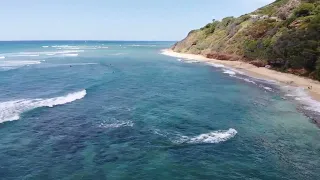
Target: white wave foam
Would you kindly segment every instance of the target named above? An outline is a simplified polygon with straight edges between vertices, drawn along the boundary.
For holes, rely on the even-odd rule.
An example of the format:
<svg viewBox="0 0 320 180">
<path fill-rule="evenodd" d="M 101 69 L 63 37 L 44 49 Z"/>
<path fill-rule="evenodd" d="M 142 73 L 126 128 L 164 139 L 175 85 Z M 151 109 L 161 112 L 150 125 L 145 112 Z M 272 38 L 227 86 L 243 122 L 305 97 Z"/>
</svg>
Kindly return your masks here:
<svg viewBox="0 0 320 180">
<path fill-rule="evenodd" d="M 211 143 L 218 143 L 226 141 L 232 138 L 238 133 L 235 129 L 231 128 L 227 130 L 220 130 L 207 133 L 198 135 L 199 136 L 192 136 L 192 137 L 181 135 L 182 134 L 176 132 L 172 133 L 170 133 L 156 129 L 153 130 L 154 134 L 168 138 L 174 143 L 177 144 L 192 144 Z"/>
<path fill-rule="evenodd" d="M 42 62 L 40 61 L 0 61 L 0 67 L 19 67 L 28 65 L 39 64 Z"/>
<path fill-rule="evenodd" d="M 242 80 L 244 80 L 244 81 L 249 83 L 256 84 L 256 82 L 247 78 L 240 77 L 238 76 L 232 75 L 232 77 Z"/>
<path fill-rule="evenodd" d="M 263 86 L 264 89 L 269 91 L 273 91 L 273 89 L 269 87 Z"/>
<path fill-rule="evenodd" d="M 15 54 L 10 56 L 14 57 L 37 57 L 40 55 L 38 54 Z"/>
<path fill-rule="evenodd" d="M 127 127 L 131 127 L 135 124 L 131 121 L 115 121 L 117 122 L 110 123 L 104 122 L 99 125 L 99 127 L 106 128 L 112 128 Z"/>
<path fill-rule="evenodd" d="M 199 61 L 191 59 L 183 59 L 183 62 L 188 63 L 201 63 Z"/>
<path fill-rule="evenodd" d="M 55 45 L 50 47 L 57 48 L 64 48 L 73 47 L 75 46 L 63 45 Z"/>
<path fill-rule="evenodd" d="M 75 53 L 84 52 L 84 50 L 66 50 L 62 51 L 55 52 L 53 53 L 60 54 L 64 54 L 71 53 Z"/>
<path fill-rule="evenodd" d="M 5 56 L 0 56 L 0 59 L 5 59 Z"/>
<path fill-rule="evenodd" d="M 85 52 L 82 50 L 63 50 L 65 51 L 60 51 L 48 52 L 44 52 L 45 55 L 49 56 L 60 55 L 64 55 L 69 56 L 66 54 L 76 54 L 80 52 Z M 77 55 L 72 55 L 75 56 Z"/>
<path fill-rule="evenodd" d="M 210 65 L 218 68 L 222 68 L 226 66 L 223 66 L 225 65 L 219 64 L 210 63 Z"/>
<path fill-rule="evenodd" d="M 307 111 L 308 110 L 315 112 L 320 113 L 320 102 L 313 99 L 312 98 L 312 97 L 308 95 L 306 91 L 302 88 L 290 87 L 291 86 L 287 86 L 283 87 L 288 92 L 290 92 L 285 96 L 291 97 L 295 97 L 295 100 L 299 101 L 304 107 Z"/>
<path fill-rule="evenodd" d="M 41 46 L 44 48 L 48 48 L 50 46 Z"/>
<path fill-rule="evenodd" d="M 254 81 L 248 78 L 236 76 L 234 75 L 230 75 L 230 76 L 235 78 L 238 79 L 242 80 L 246 82 L 251 83 L 255 85 L 258 85 L 259 87 L 264 89 L 270 92 L 274 92 L 275 91 L 271 88 L 260 84 L 259 85 Z"/>
<path fill-rule="evenodd" d="M 244 81 L 254 84 L 256 84 L 256 82 L 254 82 L 254 81 L 247 78 L 244 78 Z"/>
<path fill-rule="evenodd" d="M 1 54 L 3 55 L 11 57 L 37 57 L 42 55 L 46 55 L 51 56 L 56 55 L 71 54 L 75 54 L 80 52 L 84 52 L 84 50 L 63 50 L 59 51 L 48 51 L 32 52 L 23 52 L 13 53 Z"/>
<path fill-rule="evenodd" d="M 59 105 L 61 105 L 72 102 L 76 100 L 82 99 L 86 94 L 86 90 L 82 90 L 77 92 L 68 94 L 65 96 L 58 97 L 45 99 L 25 99 L 10 101 L 4 102 L 0 102 L 0 123 L 2 123 L 8 121 L 18 120 L 20 118 L 19 115 L 24 112 L 37 108 L 42 107 L 51 107 Z"/>
<path fill-rule="evenodd" d="M 230 128 L 230 129 L 226 131 L 222 130 L 210 132 L 211 133 L 202 134 L 192 137 L 185 136 L 181 136 L 180 139 L 173 141 L 180 144 L 181 143 L 197 144 L 202 143 L 218 143 L 226 141 L 234 137 L 237 133 L 238 132 L 234 129 Z"/>
<path fill-rule="evenodd" d="M 223 73 L 226 74 L 232 75 L 236 75 L 236 72 L 233 71 L 228 69 L 223 69 Z"/>
</svg>

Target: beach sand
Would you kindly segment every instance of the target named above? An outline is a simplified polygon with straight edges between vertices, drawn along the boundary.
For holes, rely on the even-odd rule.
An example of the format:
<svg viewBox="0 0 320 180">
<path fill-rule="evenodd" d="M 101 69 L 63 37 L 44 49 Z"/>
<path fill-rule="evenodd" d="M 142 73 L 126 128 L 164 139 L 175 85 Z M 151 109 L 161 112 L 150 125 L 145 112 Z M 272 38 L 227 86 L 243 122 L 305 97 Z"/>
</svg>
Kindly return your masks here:
<svg viewBox="0 0 320 180">
<path fill-rule="evenodd" d="M 261 78 L 269 80 L 274 80 L 282 84 L 304 88 L 313 99 L 320 102 L 320 82 L 306 78 L 287 73 L 284 73 L 273 70 L 262 67 L 257 67 L 248 63 L 240 61 L 228 61 L 212 59 L 207 58 L 201 55 L 188 54 L 175 52 L 170 49 L 166 49 L 162 51 L 163 55 L 186 59 L 195 60 L 202 62 L 221 64 L 232 68 L 237 69 L 245 73 L 250 76 L 255 77 Z M 313 87 L 310 90 L 309 87 Z"/>
</svg>

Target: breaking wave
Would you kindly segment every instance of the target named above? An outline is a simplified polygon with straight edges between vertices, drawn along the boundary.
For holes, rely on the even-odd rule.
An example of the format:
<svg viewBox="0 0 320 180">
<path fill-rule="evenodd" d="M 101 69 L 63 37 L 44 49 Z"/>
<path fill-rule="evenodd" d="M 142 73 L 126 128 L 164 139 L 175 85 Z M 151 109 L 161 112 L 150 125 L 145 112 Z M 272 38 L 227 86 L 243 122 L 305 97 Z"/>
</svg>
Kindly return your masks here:
<svg viewBox="0 0 320 180">
<path fill-rule="evenodd" d="M 29 111 L 36 108 L 43 107 L 51 107 L 59 105 L 61 105 L 72 102 L 76 100 L 82 99 L 86 94 L 86 90 L 82 90 L 77 92 L 68 94 L 64 96 L 52 98 L 44 99 L 38 98 L 40 99 L 23 99 L 4 102 L 0 102 L 0 123 L 2 123 L 8 121 L 18 120 L 20 118 L 20 114 L 24 112 Z"/>
<path fill-rule="evenodd" d="M 20 67 L 32 65 L 39 64 L 42 62 L 40 61 L 0 61 L 0 68 L 6 70 L 15 69 Z"/>
<path fill-rule="evenodd" d="M 7 56 L 10 57 L 37 57 L 43 55 L 47 55 L 51 56 L 56 55 L 73 54 L 79 53 L 80 52 L 84 52 L 84 50 L 74 50 L 70 49 L 72 50 L 67 50 L 53 51 L 49 51 L 33 52 L 22 52 L 14 53 L 2 54 L 0 55 L 5 55 L 0 57 L 3 57 Z"/>
<path fill-rule="evenodd" d="M 203 134 L 201 134 L 197 136 L 192 137 L 184 136 L 180 136 L 182 137 L 174 141 L 174 142 L 179 144 L 184 143 L 192 144 L 209 143 L 218 143 L 226 141 L 234 137 L 237 133 L 238 132 L 234 129 L 230 128 L 230 129 L 226 131 L 224 130 L 214 131 L 209 133 Z"/>
<path fill-rule="evenodd" d="M 224 65 L 220 64 L 212 63 L 208 63 L 209 65 L 214 67 L 221 68 L 226 67 Z"/>
<path fill-rule="evenodd" d="M 228 140 L 232 138 L 238 133 L 235 129 L 231 128 L 227 130 L 223 130 L 213 131 L 208 133 L 202 134 L 195 136 L 186 136 L 182 135 L 179 133 L 173 133 L 163 132 L 158 129 L 155 129 L 154 132 L 156 134 L 165 137 L 169 138 L 171 141 L 172 142 L 176 144 L 199 144 L 218 143 L 223 142 Z"/>
<path fill-rule="evenodd" d="M 5 59 L 5 56 L 0 56 L 0 59 Z"/>
<path fill-rule="evenodd" d="M 38 54 L 15 54 L 10 56 L 14 57 L 37 57 L 40 55 Z"/>
<path fill-rule="evenodd" d="M 191 59 L 184 59 L 183 61 L 186 63 L 201 63 L 199 61 Z"/>
<path fill-rule="evenodd" d="M 273 89 L 269 87 L 263 86 L 264 89 L 268 91 L 273 91 Z"/>
<path fill-rule="evenodd" d="M 303 88 L 299 88 L 286 86 L 284 87 L 283 88 L 289 93 L 285 95 L 289 97 L 294 97 L 294 99 L 298 101 L 298 102 L 304 106 L 304 109 L 315 112 L 320 113 L 320 102 L 317 101 L 311 98 Z"/>
<path fill-rule="evenodd" d="M 226 74 L 232 75 L 236 75 L 236 72 L 233 71 L 228 69 L 223 69 L 223 73 Z"/>
</svg>

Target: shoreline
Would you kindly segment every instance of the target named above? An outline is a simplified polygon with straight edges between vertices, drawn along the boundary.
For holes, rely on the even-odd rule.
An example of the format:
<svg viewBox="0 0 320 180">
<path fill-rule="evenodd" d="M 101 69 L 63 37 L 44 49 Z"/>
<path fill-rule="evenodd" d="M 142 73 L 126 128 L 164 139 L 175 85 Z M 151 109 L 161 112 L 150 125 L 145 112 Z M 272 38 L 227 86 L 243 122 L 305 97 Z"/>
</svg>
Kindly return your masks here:
<svg viewBox="0 0 320 180">
<path fill-rule="evenodd" d="M 211 63 L 224 65 L 231 68 L 242 71 L 248 75 L 253 77 L 276 81 L 284 85 L 289 85 L 291 86 L 303 88 L 313 100 L 320 102 L 320 82 L 310 79 L 287 73 L 284 73 L 269 69 L 262 67 L 257 67 L 251 64 L 245 62 L 239 61 L 231 61 L 219 60 L 207 58 L 201 55 L 190 54 L 182 53 L 177 53 L 170 49 L 165 49 L 161 51 L 161 54 L 173 57 L 194 60 L 201 62 Z M 311 85 L 313 89 L 308 89 Z"/>
</svg>

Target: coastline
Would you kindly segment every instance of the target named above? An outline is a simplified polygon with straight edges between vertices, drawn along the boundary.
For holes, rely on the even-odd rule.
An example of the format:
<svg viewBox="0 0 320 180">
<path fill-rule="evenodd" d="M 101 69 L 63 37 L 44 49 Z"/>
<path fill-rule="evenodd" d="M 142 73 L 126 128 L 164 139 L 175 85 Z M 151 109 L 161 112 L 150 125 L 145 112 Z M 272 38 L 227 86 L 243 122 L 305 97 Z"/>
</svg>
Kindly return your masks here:
<svg viewBox="0 0 320 180">
<path fill-rule="evenodd" d="M 284 85 L 289 85 L 291 86 L 303 88 L 313 100 L 320 102 L 320 82 L 310 79 L 303 77 L 297 76 L 292 74 L 280 72 L 262 67 L 260 68 L 248 63 L 240 61 L 228 61 L 212 59 L 207 58 L 201 55 L 190 54 L 182 53 L 177 53 L 170 49 L 165 49 L 160 53 L 164 55 L 180 58 L 195 60 L 201 62 L 212 63 L 217 64 L 221 64 L 226 66 L 232 68 L 242 71 L 248 75 L 254 77 L 270 80 L 276 81 Z M 309 89 L 310 86 L 312 86 L 312 89 Z"/>
</svg>

